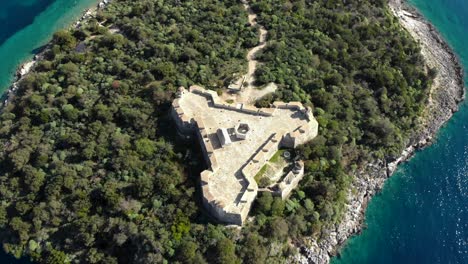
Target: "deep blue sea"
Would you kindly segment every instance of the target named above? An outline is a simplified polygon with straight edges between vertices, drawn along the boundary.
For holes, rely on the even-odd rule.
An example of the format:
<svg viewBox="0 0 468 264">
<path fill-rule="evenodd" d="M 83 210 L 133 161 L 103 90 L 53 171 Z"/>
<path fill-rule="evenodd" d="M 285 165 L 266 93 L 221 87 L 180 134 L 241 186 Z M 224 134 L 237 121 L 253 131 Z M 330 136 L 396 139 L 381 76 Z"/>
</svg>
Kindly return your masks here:
<svg viewBox="0 0 468 264">
<path fill-rule="evenodd" d="M 362 234 L 351 239 L 341 253 L 341 257 L 334 259 L 333 264 L 370 263 L 419 263 L 468 264 L 468 106 L 465 102 L 460 111 L 440 132 L 436 143 L 418 154 L 409 162 L 401 166 L 396 174 L 386 183 L 382 193 L 372 199 L 366 214 L 366 228 Z M 96 0 L 1 0 L 0 17 L 0 90 L 5 91 L 12 78 L 16 67 L 25 60 L 31 58 L 35 50 L 48 41 L 55 30 L 66 26 L 85 9 L 96 2 Z M 464 65 L 468 65 L 468 0 L 411 0 L 412 4 L 418 8 L 439 30 L 452 46 L 461 58 Z M 0 264 L 16 263 L 28 263 L 0 253 Z"/>
<path fill-rule="evenodd" d="M 410 162 L 401 166 L 392 178 L 387 181 L 381 194 L 372 199 L 367 210 L 365 223 L 367 227 L 362 234 L 351 239 L 341 253 L 341 257 L 334 259 L 333 264 L 389 263 L 454 264 L 468 264 L 468 104 L 464 103 L 461 109 L 447 125 L 439 132 L 436 144 L 418 153 Z M 411 0 L 410 2 L 428 19 L 432 22 L 459 55 L 464 65 L 468 65 L 468 0 Z"/>
</svg>

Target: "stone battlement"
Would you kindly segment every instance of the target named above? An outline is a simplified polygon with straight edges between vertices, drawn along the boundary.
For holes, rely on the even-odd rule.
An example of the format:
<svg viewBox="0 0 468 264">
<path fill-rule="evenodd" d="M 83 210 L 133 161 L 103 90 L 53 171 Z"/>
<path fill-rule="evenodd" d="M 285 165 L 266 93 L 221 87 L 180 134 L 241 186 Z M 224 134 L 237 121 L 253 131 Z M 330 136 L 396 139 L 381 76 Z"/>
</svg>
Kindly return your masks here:
<svg viewBox="0 0 468 264">
<path fill-rule="evenodd" d="M 223 222 L 231 224 L 242 225 L 245 221 L 258 192 L 258 185 L 254 178 L 264 165 L 277 152 L 280 147 L 296 147 L 315 137 L 318 131 L 318 124 L 314 118 L 310 109 L 297 102 L 285 103 L 276 101 L 273 108 L 259 108 L 246 104 L 228 104 L 221 99 L 216 92 L 197 86 L 192 86 L 188 91 L 182 88 L 179 89 L 179 97 L 172 102 L 172 115 L 181 133 L 195 133 L 201 145 L 205 160 L 209 168 L 201 173 L 201 181 L 204 205 L 214 217 Z M 294 177 L 288 181 L 294 184 L 285 184 L 282 193 L 289 194 L 302 177 Z M 235 129 L 242 129 L 246 131 L 239 132 Z"/>
</svg>

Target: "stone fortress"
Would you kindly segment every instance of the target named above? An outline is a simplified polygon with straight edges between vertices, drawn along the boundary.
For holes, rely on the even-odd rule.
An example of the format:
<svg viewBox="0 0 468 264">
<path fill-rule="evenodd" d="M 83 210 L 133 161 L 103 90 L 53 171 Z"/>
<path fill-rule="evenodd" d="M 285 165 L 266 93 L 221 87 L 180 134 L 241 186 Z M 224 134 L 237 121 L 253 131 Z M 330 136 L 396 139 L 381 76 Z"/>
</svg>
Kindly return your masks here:
<svg viewBox="0 0 468 264">
<path fill-rule="evenodd" d="M 188 90 L 179 87 L 178 98 L 173 101 L 171 113 L 181 134 L 195 134 L 201 146 L 208 168 L 201 173 L 201 185 L 204 205 L 211 215 L 223 223 L 238 225 L 245 223 L 247 216 L 259 190 L 255 176 L 280 148 L 294 148 L 316 137 L 318 132 L 318 124 L 314 117 L 311 109 L 303 106 L 300 102 L 275 102 L 271 108 L 257 108 L 252 105 L 241 103 L 228 103 L 223 101 L 215 91 L 207 90 L 198 86 L 193 86 Z M 296 161 L 294 168 L 276 184 L 274 189 L 263 189 L 259 191 L 269 191 L 285 199 L 298 184 L 304 174 L 304 164 L 300 161 Z"/>
</svg>

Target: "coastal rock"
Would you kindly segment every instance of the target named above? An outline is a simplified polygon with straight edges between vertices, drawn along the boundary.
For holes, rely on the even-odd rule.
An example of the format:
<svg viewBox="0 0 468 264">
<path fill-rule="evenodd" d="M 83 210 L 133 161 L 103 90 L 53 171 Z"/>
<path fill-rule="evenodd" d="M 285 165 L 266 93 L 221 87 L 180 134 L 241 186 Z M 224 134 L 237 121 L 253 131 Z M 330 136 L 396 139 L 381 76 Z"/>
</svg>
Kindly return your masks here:
<svg viewBox="0 0 468 264">
<path fill-rule="evenodd" d="M 35 61 L 32 61 L 28 62 L 22 65 L 19 71 L 20 78 L 21 77 L 22 77 L 28 73 L 30 72 L 31 68 L 35 65 Z"/>
</svg>

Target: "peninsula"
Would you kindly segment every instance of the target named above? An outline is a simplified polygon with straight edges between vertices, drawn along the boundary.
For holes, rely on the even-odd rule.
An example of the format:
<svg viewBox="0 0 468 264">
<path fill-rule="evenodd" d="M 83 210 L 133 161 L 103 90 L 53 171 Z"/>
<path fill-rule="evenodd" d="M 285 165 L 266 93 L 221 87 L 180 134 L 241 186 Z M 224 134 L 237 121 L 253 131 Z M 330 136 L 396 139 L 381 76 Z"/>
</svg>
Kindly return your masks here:
<svg viewBox="0 0 468 264">
<path fill-rule="evenodd" d="M 426 146 L 437 131 L 450 117 L 464 97 L 462 70 L 455 55 L 431 26 L 412 10 L 402 6 L 400 1 L 357 1 L 215 0 L 183 1 L 121 0 L 101 2 L 98 9 L 88 12 L 76 26 L 57 32 L 41 54 L 19 71 L 19 78 L 10 91 L 0 113 L 0 239 L 5 251 L 19 258 L 26 256 L 39 263 L 234 263 L 327 263 L 349 236 L 359 231 L 367 201 L 377 192 L 399 163 L 409 158 L 416 149 Z"/>
</svg>

